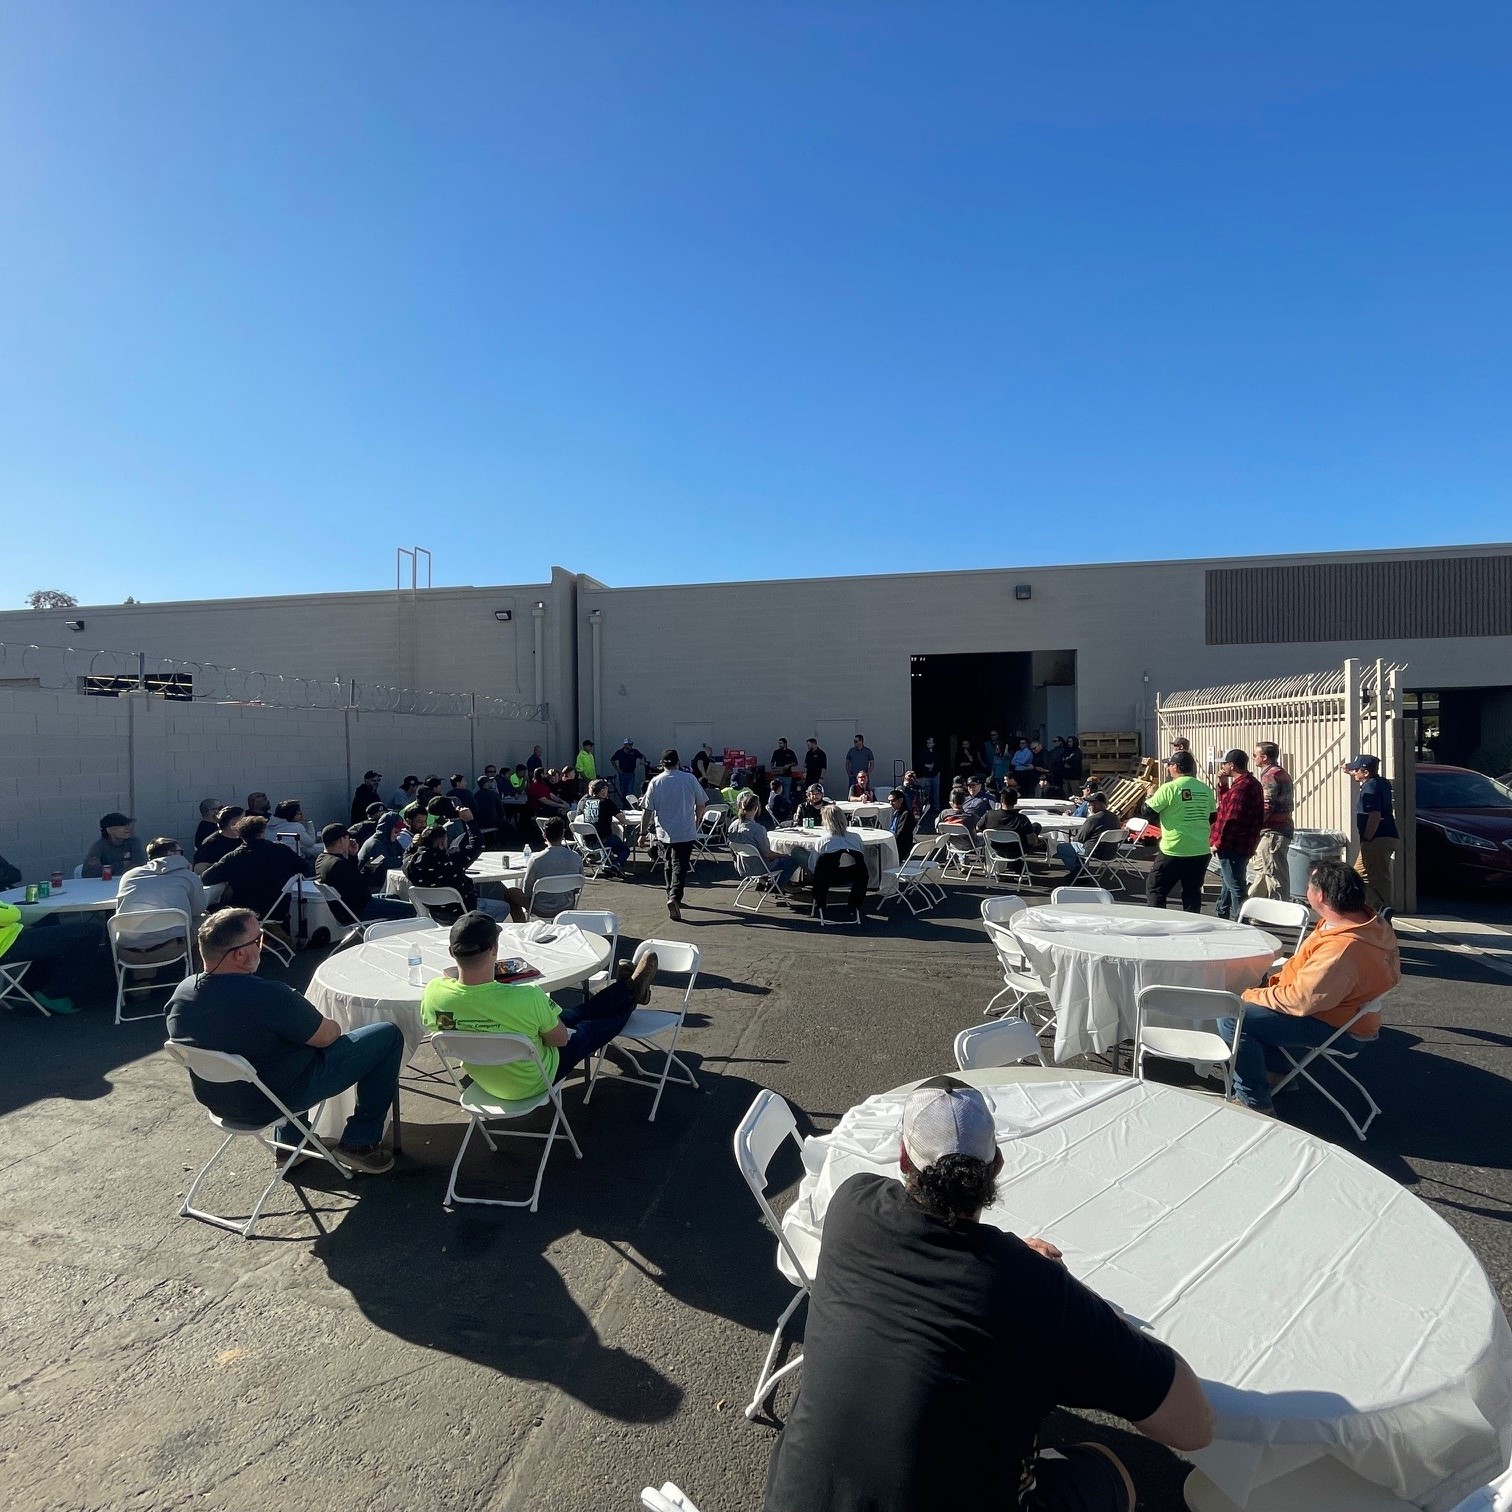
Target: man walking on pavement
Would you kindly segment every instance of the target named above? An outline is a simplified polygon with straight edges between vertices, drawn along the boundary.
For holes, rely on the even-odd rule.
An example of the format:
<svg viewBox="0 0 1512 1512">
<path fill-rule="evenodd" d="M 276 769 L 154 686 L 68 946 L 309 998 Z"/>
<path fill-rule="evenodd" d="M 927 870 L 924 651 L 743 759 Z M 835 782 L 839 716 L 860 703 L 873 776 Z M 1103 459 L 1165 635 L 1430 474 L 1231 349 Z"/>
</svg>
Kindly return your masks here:
<svg viewBox="0 0 1512 1512">
<path fill-rule="evenodd" d="M 1262 789 L 1264 813 L 1260 838 L 1250 865 L 1249 895 L 1290 901 L 1289 846 L 1293 833 L 1293 780 L 1279 763 L 1279 747 L 1273 742 L 1258 742 L 1253 749 L 1254 771 Z"/>
<path fill-rule="evenodd" d="M 1354 868 L 1364 880 L 1368 906 L 1387 920 L 1391 919 L 1392 866 L 1399 833 L 1394 817 L 1392 783 L 1379 775 L 1379 758 L 1371 755 L 1357 755 L 1343 767 L 1357 786 L 1355 813 L 1359 850 Z"/>
<path fill-rule="evenodd" d="M 1248 756 L 1236 747 L 1226 752 L 1220 765 L 1218 811 L 1210 831 L 1210 842 L 1218 860 L 1222 880 L 1215 910 L 1218 918 L 1236 920 L 1246 894 L 1246 867 L 1258 844 L 1264 820 L 1264 797 L 1260 782 L 1248 771 Z"/>
<path fill-rule="evenodd" d="M 689 772 L 681 770 L 679 753 L 669 747 L 661 754 L 662 771 L 648 784 L 642 805 L 643 827 L 653 825 L 656 838 L 665 851 L 664 860 L 667 882 L 667 910 L 671 920 L 680 921 L 687 873 L 706 805 L 702 784 Z"/>
</svg>

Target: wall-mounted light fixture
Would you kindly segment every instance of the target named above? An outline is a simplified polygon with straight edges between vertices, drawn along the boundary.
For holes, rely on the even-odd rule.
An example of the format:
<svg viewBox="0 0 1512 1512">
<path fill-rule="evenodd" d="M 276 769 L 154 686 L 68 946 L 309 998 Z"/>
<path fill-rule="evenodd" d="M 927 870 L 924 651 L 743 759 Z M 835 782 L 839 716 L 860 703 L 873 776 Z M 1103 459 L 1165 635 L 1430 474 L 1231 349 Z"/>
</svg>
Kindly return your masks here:
<svg viewBox="0 0 1512 1512">
<path fill-rule="evenodd" d="M 496 621 L 503 623 L 507 623 L 512 621 L 512 610 L 506 609 L 494 610 L 494 617 Z"/>
<path fill-rule="evenodd" d="M 85 629 L 85 621 L 81 620 L 70 620 L 65 623 L 67 629 L 75 633 L 82 633 Z"/>
<path fill-rule="evenodd" d="M 1013 591 L 1015 600 L 1022 601 L 1030 600 L 1032 596 L 1032 589 L 1030 584 L 1016 584 Z"/>
</svg>

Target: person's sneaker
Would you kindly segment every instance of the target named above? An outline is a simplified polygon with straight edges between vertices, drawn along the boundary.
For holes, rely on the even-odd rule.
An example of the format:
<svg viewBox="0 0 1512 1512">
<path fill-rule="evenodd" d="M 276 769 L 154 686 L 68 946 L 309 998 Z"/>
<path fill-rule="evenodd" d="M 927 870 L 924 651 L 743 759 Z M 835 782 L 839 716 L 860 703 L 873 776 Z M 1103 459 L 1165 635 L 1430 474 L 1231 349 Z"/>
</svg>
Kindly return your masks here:
<svg viewBox="0 0 1512 1512">
<path fill-rule="evenodd" d="M 31 996 L 51 1013 L 61 1015 L 69 1015 L 79 1011 L 78 1007 L 69 997 L 50 997 L 40 992 L 33 992 Z"/>
<path fill-rule="evenodd" d="M 653 985 L 659 962 L 655 952 L 650 952 L 643 957 L 635 967 L 630 979 L 637 1006 L 644 1006 L 650 999 Z"/>
<path fill-rule="evenodd" d="M 675 922 L 680 922 L 682 917 L 680 905 L 674 900 L 669 899 L 667 905 L 668 914 L 670 919 Z"/>
<path fill-rule="evenodd" d="M 312 1158 L 311 1154 L 305 1151 L 297 1152 L 279 1149 L 275 1151 L 275 1167 L 285 1175 Z"/>
<path fill-rule="evenodd" d="M 343 1143 L 333 1147 L 338 1158 L 355 1170 L 367 1174 L 382 1174 L 391 1169 L 394 1163 L 393 1154 L 380 1144 L 367 1145 L 358 1147 L 349 1146 Z"/>
</svg>

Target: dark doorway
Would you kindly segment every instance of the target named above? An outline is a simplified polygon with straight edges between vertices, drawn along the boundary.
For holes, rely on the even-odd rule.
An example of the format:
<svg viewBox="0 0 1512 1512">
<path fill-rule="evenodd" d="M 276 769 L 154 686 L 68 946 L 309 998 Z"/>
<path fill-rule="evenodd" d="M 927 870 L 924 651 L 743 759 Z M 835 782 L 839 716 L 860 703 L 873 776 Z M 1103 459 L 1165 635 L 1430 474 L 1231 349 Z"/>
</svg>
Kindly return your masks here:
<svg viewBox="0 0 1512 1512">
<path fill-rule="evenodd" d="M 1496 777 L 1512 768 L 1512 687 L 1478 687 L 1435 690 L 1407 690 L 1403 696 L 1403 712 L 1417 720 L 1419 760 L 1475 768 Z"/>
<path fill-rule="evenodd" d="M 1009 743 L 1021 735 L 1031 739 L 1046 739 L 1048 726 L 1055 725 L 1054 733 L 1075 733 L 1074 712 L 1075 651 L 1028 651 L 914 655 L 910 667 L 913 759 L 917 762 L 925 739 L 933 735 L 949 773 L 954 771 L 962 740 L 969 740 L 976 750 L 994 729 Z"/>
</svg>

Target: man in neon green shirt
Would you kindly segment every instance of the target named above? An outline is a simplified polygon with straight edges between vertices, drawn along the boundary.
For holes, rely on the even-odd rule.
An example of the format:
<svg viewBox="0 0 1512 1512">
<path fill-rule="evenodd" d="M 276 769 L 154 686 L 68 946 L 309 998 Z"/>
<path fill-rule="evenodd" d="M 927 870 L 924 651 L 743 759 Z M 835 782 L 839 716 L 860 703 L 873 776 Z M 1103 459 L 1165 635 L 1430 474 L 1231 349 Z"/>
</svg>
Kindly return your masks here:
<svg viewBox="0 0 1512 1512">
<path fill-rule="evenodd" d="M 561 1010 L 541 988 L 529 982 L 510 984 L 497 980 L 500 926 L 489 914 L 468 911 L 451 927 L 448 946 L 456 967 L 427 983 L 421 1002 L 421 1021 L 428 1029 L 469 1033 L 507 1032 L 524 1035 L 534 1043 L 549 1083 L 560 1082 L 575 1065 L 584 1063 L 623 1031 L 635 1007 L 648 1001 L 658 962 L 655 953 L 647 954 L 630 974 L 626 972 L 580 1005 Z M 486 1092 L 503 1100 L 524 1100 L 547 1091 L 535 1062 L 524 1060 L 502 1065 L 463 1067 Z"/>
<path fill-rule="evenodd" d="M 575 760 L 574 769 L 584 784 L 591 784 L 596 778 L 596 763 L 593 754 L 593 740 L 584 739 Z"/>
<path fill-rule="evenodd" d="M 1203 884 L 1210 860 L 1210 828 L 1217 810 L 1217 799 L 1211 787 L 1197 777 L 1195 760 L 1188 751 L 1174 751 L 1165 761 L 1169 779 L 1152 794 L 1145 806 L 1155 814 L 1160 827 L 1160 854 L 1148 876 L 1146 901 L 1150 907 L 1165 908 L 1168 896 L 1180 885 L 1184 912 L 1201 912 Z"/>
</svg>

